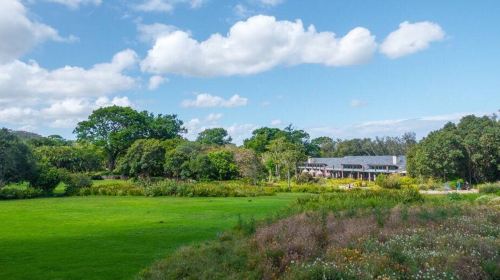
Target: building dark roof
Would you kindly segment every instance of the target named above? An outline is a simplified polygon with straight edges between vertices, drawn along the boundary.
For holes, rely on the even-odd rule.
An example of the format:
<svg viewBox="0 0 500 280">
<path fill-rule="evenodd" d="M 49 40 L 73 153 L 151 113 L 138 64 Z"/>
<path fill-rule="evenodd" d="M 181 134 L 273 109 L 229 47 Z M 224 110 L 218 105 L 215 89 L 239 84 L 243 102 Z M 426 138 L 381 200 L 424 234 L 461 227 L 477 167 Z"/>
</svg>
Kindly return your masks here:
<svg viewBox="0 0 500 280">
<path fill-rule="evenodd" d="M 398 171 L 402 172 L 406 171 L 406 156 L 397 156 L 386 155 L 382 156 L 348 156 L 340 158 L 308 158 L 308 164 L 326 164 L 327 167 L 335 170 L 339 170 L 343 169 L 343 165 L 361 165 L 365 171 L 366 170 L 373 169 L 369 166 L 394 166 L 398 167 Z"/>
</svg>

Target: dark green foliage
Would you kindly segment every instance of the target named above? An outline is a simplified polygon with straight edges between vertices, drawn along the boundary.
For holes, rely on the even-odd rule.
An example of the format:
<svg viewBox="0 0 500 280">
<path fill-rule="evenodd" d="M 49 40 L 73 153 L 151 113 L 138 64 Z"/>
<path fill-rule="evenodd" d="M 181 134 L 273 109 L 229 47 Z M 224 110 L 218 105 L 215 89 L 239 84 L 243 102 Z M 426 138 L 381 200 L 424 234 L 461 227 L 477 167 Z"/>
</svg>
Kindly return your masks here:
<svg viewBox="0 0 500 280">
<path fill-rule="evenodd" d="M 52 192 L 62 180 L 62 176 L 61 172 L 57 169 L 53 167 L 43 164 L 42 164 L 37 167 L 37 172 L 35 177 L 30 181 L 30 185 L 35 188 L 39 189 L 47 193 L 52 193 Z"/>
<path fill-rule="evenodd" d="M 105 156 L 101 149 L 100 149 L 94 145 L 87 143 L 78 143 L 73 145 L 63 146 L 41 146 L 34 148 L 34 153 L 39 161 L 54 167 L 57 168 L 62 168 L 74 172 L 89 172 L 103 170 Z"/>
<path fill-rule="evenodd" d="M 149 177 L 162 176 L 164 173 L 164 166 L 166 149 L 164 144 L 162 141 L 155 139 L 141 139 L 134 142 L 123 157 L 119 161 L 117 169 L 121 174 L 134 177 Z"/>
<path fill-rule="evenodd" d="M 0 129 L 0 188 L 4 185 L 11 182 L 18 182 L 32 179 L 36 173 L 36 168 L 34 159 L 28 146 L 20 141 L 17 137 L 6 129 Z"/>
<path fill-rule="evenodd" d="M 224 128 L 211 128 L 209 129 L 205 129 L 204 131 L 200 132 L 196 140 L 202 144 L 211 145 L 220 145 L 218 146 L 226 145 L 231 143 L 232 139 Z"/>
<path fill-rule="evenodd" d="M 65 193 L 69 195 L 72 195 L 79 194 L 81 189 L 86 188 L 90 188 L 93 184 L 93 183 L 90 177 L 84 174 L 78 173 L 74 174 L 67 174 L 64 179 L 63 181 L 66 185 Z"/>
<path fill-rule="evenodd" d="M 136 139 L 151 138 L 163 140 L 179 137 L 180 133 L 185 132 L 182 121 L 178 120 L 176 115 L 160 115 L 156 116 L 145 111 L 138 112 L 129 107 L 111 106 L 95 110 L 89 117 L 87 121 L 83 121 L 78 124 L 74 131 L 77 135 L 77 139 L 89 141 L 98 146 L 103 148 L 107 156 L 109 171 L 115 168 L 116 159 L 121 155 L 125 153 L 126 149 L 132 145 Z"/>
<path fill-rule="evenodd" d="M 408 154 L 408 171 L 411 176 L 431 177 L 438 178 L 444 181 L 453 180 L 457 178 L 466 178 L 468 182 L 476 183 L 500 180 L 500 122 L 493 116 L 476 117 L 471 115 L 461 119 L 458 125 L 449 123 L 439 130 L 431 133 L 412 149 Z"/>
<path fill-rule="evenodd" d="M 224 180 L 228 180 L 236 178 L 238 174 L 238 169 L 235 162 L 233 153 L 229 151 L 225 150 L 219 150 L 217 151 L 209 152 L 207 156 L 210 162 L 214 169 L 216 178 L 211 179 Z"/>
</svg>

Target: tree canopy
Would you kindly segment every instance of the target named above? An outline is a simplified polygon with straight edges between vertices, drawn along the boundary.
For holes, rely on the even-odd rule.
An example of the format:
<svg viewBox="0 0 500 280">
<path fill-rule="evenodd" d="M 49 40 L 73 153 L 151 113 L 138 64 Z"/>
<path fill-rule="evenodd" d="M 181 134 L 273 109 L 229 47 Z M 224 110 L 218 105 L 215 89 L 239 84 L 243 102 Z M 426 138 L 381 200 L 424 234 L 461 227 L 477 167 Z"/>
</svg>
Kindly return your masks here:
<svg viewBox="0 0 500 280">
<path fill-rule="evenodd" d="M 221 146 L 223 145 L 230 144 L 232 140 L 232 139 L 228 134 L 227 130 L 223 128 L 211 128 L 209 129 L 205 129 L 204 131 L 200 132 L 197 138 L 197 141 L 203 144 L 212 145 L 217 145 Z"/>
<path fill-rule="evenodd" d="M 474 182 L 495 181 L 500 179 L 500 122 L 493 116 L 476 117 L 471 115 L 461 119 L 458 125 L 451 123 L 446 124 L 442 129 L 432 132 L 412 148 L 408 154 L 408 171 L 411 176 L 432 177 L 439 178 L 445 180 L 460 178 L 466 178 L 470 182 Z"/>
<path fill-rule="evenodd" d="M 12 182 L 17 182 L 31 179 L 36 173 L 36 165 L 30 148 L 25 144 L 16 136 L 8 130 L 3 127 L 0 131 L 0 188 L 5 184 Z"/>
<path fill-rule="evenodd" d="M 136 139 L 150 138 L 163 140 L 178 137 L 186 130 L 182 127 L 183 123 L 176 115 L 158 115 L 156 116 L 145 111 L 139 112 L 129 107 L 111 106 L 95 110 L 89 117 L 88 120 L 80 122 L 74 130 L 77 136 L 78 140 L 85 140 L 103 148 L 107 156 L 109 170 L 113 170 L 118 156 L 125 153 L 126 149 L 131 146 Z"/>
</svg>

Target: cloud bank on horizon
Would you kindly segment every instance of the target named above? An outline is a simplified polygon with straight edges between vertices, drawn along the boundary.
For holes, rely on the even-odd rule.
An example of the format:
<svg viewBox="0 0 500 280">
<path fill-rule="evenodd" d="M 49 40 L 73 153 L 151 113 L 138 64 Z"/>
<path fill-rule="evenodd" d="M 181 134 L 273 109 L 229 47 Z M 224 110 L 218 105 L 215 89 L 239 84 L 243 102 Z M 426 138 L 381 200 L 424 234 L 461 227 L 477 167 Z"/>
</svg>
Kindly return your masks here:
<svg viewBox="0 0 500 280">
<path fill-rule="evenodd" d="M 0 42 L 9 42 L 9 44 L 0 44 L 0 124 L 31 130 L 35 130 L 44 125 L 50 127 L 71 128 L 96 108 L 113 105 L 126 106 L 137 106 L 125 95 L 132 89 L 146 89 L 153 91 L 170 82 L 169 76 L 180 76 L 194 79 L 198 77 L 210 78 L 253 75 L 267 72 L 279 67 L 292 67 L 304 64 L 315 64 L 327 67 L 343 67 L 369 63 L 377 53 L 392 59 L 396 59 L 426 50 L 434 43 L 446 39 L 446 33 L 439 24 L 431 21 L 403 22 L 381 41 L 366 27 L 354 27 L 343 35 L 338 35 L 332 31 L 319 31 L 313 24 L 305 26 L 302 20 L 279 20 L 273 16 L 258 14 L 236 22 L 230 26 L 226 33 L 213 33 L 205 39 L 197 39 L 189 30 L 159 22 L 144 25 L 141 20 L 136 20 L 138 41 L 150 46 L 146 53 L 140 54 L 131 47 L 125 47 L 111 58 L 109 62 L 97 63 L 87 68 L 69 65 L 50 70 L 27 58 L 32 50 L 47 41 L 64 44 L 78 42 L 77 37 L 71 34 L 62 36 L 57 29 L 33 17 L 25 3 L 19 0 L 5 0 L 0 2 Z M 226 97 L 199 92 L 194 99 L 185 99 L 178 105 L 182 108 L 231 108 L 244 107 L 249 104 L 249 98 L 238 94 Z M 194 10 L 209 4 L 202 0 L 146 0 L 130 7 L 132 11 L 145 13 L 154 12 L 172 13 L 177 5 L 185 5 Z M 99 10 L 107 1 L 95 0 L 43 0 L 47 2 L 63 5 L 72 11 L 91 6 Z M 205 118 L 194 118 L 186 122 L 188 127 L 197 132 L 202 127 L 217 125 L 223 114 L 213 113 Z M 227 128 L 233 134 L 246 134 L 259 125 L 251 123 L 235 123 Z M 284 0 L 259 0 L 260 6 L 273 7 L 283 4 Z M 352 98 L 351 108 L 366 106 L 365 101 Z M 274 118 L 270 125 L 280 125 L 282 120 Z"/>
</svg>

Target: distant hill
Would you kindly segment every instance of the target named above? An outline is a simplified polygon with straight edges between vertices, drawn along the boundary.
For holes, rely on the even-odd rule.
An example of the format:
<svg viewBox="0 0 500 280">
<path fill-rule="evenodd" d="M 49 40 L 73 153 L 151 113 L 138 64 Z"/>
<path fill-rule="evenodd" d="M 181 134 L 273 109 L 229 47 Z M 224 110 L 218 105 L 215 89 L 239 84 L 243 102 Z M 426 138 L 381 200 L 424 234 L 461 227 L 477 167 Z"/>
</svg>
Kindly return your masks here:
<svg viewBox="0 0 500 280">
<path fill-rule="evenodd" d="M 44 137 L 38 134 L 32 132 L 22 131 L 14 131 L 12 130 L 11 132 L 18 137 L 23 140 L 39 139 L 43 139 Z"/>
</svg>

